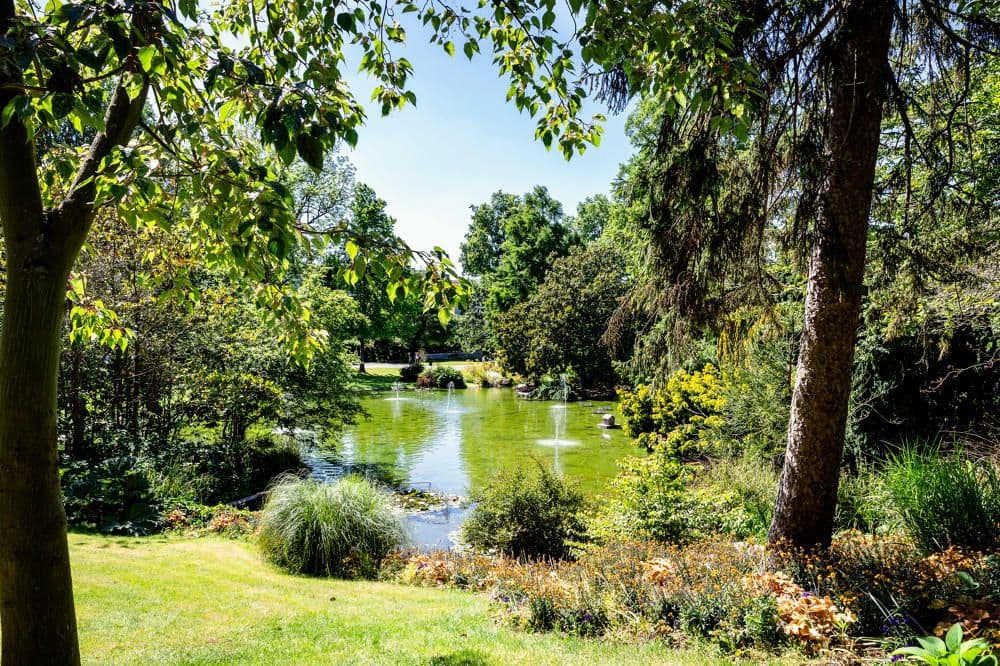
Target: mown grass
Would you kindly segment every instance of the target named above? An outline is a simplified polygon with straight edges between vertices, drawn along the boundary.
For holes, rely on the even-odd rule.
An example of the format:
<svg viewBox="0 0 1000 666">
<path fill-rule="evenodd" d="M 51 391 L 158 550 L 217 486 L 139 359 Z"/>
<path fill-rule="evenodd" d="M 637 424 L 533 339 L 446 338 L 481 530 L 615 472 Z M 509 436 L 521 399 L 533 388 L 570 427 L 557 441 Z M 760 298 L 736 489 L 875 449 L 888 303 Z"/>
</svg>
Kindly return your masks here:
<svg viewBox="0 0 1000 666">
<path fill-rule="evenodd" d="M 355 372 L 352 379 L 355 389 L 363 391 L 376 391 L 378 392 L 391 390 L 393 383 L 399 380 L 399 371 L 392 368 L 368 368 L 365 373 Z"/>
<path fill-rule="evenodd" d="M 707 664 L 732 663 L 705 653 L 671 650 L 655 644 L 631 645 L 523 633 L 496 625 L 487 597 L 457 591 L 410 587 L 389 583 L 338 581 L 285 574 L 261 561 L 249 544 L 218 538 L 163 537 L 132 539 L 70 534 L 83 660 L 89 664 L 280 664 L 491 665 L 520 664 Z"/>
</svg>

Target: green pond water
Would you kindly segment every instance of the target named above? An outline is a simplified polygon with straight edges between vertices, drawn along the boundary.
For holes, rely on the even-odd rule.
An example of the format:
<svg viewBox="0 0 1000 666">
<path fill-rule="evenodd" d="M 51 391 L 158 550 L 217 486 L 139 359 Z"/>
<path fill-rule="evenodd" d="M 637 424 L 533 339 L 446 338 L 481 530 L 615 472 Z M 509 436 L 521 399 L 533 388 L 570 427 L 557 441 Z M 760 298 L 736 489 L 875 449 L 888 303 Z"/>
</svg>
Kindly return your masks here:
<svg viewBox="0 0 1000 666">
<path fill-rule="evenodd" d="M 611 412 L 621 421 L 614 402 L 585 401 L 564 403 L 521 400 L 512 390 L 468 388 L 463 390 L 401 391 L 398 398 L 392 392 L 365 400 L 363 404 L 370 417 L 347 429 L 336 452 L 324 457 L 325 464 L 314 464 L 314 474 L 333 477 L 349 468 L 387 477 L 400 485 L 424 488 L 463 497 L 495 477 L 499 471 L 534 465 L 536 460 L 549 464 L 591 495 L 598 494 L 617 471 L 617 461 L 628 455 L 639 455 L 639 450 L 620 429 L 599 429 L 603 412 Z M 466 513 L 465 509 L 446 509 L 409 517 L 414 544 L 429 547 L 450 546 L 450 535 L 460 524 Z"/>
</svg>

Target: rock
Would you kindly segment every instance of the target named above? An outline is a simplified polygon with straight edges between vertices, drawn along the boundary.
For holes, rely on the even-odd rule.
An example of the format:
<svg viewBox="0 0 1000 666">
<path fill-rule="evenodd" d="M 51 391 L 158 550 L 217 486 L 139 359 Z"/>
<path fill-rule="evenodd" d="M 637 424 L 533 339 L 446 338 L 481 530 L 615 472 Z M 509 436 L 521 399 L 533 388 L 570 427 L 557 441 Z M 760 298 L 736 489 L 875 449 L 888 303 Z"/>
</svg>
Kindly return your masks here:
<svg viewBox="0 0 1000 666">
<path fill-rule="evenodd" d="M 602 422 L 597 426 L 604 429 L 616 429 L 621 427 L 615 423 L 615 418 L 613 414 L 608 413 L 603 415 Z"/>
</svg>

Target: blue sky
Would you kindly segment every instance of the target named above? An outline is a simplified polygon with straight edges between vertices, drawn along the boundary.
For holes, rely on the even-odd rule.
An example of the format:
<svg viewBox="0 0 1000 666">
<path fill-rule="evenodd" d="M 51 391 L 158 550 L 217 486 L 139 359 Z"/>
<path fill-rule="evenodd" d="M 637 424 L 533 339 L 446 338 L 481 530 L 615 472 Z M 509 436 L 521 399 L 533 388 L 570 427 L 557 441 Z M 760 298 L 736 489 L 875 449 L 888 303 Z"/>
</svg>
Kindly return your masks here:
<svg viewBox="0 0 1000 666">
<path fill-rule="evenodd" d="M 567 162 L 558 150 L 547 151 L 534 137 L 535 121 L 506 102 L 507 83 L 499 78 L 488 56 L 479 55 L 471 62 L 460 53 L 450 58 L 438 45 L 427 44 L 419 29 L 411 29 L 403 54 L 415 67 L 411 88 L 417 96 L 417 105 L 383 118 L 375 104 L 367 104 L 368 119 L 361 131 L 357 149 L 346 151 L 357 170 L 357 180 L 369 184 L 388 204 L 389 212 L 398 219 L 397 231 L 414 249 L 428 249 L 439 244 L 455 259 L 470 219 L 469 205 L 485 202 L 496 189 L 521 194 L 537 184 L 546 185 L 568 214 L 574 212 L 578 202 L 595 193 L 607 193 L 619 166 L 631 153 L 624 131 L 625 115 L 608 117 L 601 145 Z M 359 76 L 350 83 L 361 101 L 369 99 L 372 82 Z M 596 107 L 587 114 L 604 111 Z"/>
</svg>

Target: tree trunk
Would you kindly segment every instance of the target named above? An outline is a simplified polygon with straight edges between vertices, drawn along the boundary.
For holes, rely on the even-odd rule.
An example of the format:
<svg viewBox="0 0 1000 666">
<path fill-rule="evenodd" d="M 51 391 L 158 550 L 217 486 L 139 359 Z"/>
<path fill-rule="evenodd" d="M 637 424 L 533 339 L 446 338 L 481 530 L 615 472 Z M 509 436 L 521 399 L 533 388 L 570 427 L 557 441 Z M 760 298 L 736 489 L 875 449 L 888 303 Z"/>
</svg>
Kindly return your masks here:
<svg viewBox="0 0 1000 666">
<path fill-rule="evenodd" d="M 847 5 L 829 45 L 830 102 L 826 123 L 824 180 L 810 258 L 804 321 L 789 422 L 787 450 L 769 539 L 801 547 L 828 546 L 832 533 L 850 392 L 855 342 L 862 296 L 868 227 L 888 72 L 887 62 L 894 4 L 885 0 L 855 0 Z"/>
<path fill-rule="evenodd" d="M 358 371 L 363 374 L 366 373 L 366 346 L 364 338 L 360 339 L 359 352 L 359 367 Z"/>
<path fill-rule="evenodd" d="M 2 664 L 79 664 L 79 658 L 65 515 L 61 502 L 56 443 L 56 400 L 61 328 L 65 297 L 65 273 L 21 265 L 8 272 L 3 327 L 0 337 L 0 620 L 2 624 Z"/>
</svg>

